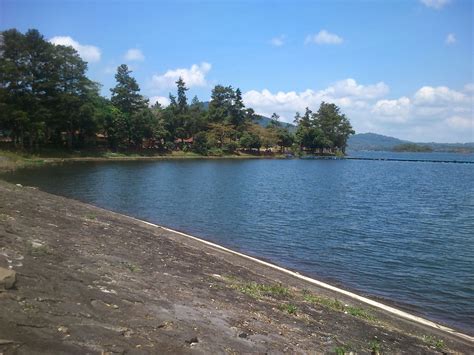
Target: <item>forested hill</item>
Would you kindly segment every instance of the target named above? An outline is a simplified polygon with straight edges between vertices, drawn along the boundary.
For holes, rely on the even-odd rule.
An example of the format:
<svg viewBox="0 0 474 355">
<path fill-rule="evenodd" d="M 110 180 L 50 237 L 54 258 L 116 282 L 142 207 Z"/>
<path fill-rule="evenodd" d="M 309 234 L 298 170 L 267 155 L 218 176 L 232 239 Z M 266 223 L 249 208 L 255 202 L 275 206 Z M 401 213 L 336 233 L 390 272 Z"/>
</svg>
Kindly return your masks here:
<svg viewBox="0 0 474 355">
<path fill-rule="evenodd" d="M 257 123 L 263 127 L 266 127 L 270 125 L 272 121 L 271 118 L 261 115 L 257 115 L 258 119 L 257 118 Z M 283 127 L 287 129 L 291 132 L 293 133 L 296 132 L 296 128 L 298 128 L 293 124 L 284 122 L 280 122 Z"/>
<path fill-rule="evenodd" d="M 474 142 L 466 143 L 436 143 L 432 142 L 428 143 L 416 143 L 388 136 L 372 133 L 362 133 L 351 136 L 348 140 L 348 150 L 361 150 L 384 151 L 389 151 L 393 150 L 397 147 L 402 146 L 407 144 L 416 145 L 429 148 L 433 151 L 446 152 L 474 152 Z"/>
</svg>

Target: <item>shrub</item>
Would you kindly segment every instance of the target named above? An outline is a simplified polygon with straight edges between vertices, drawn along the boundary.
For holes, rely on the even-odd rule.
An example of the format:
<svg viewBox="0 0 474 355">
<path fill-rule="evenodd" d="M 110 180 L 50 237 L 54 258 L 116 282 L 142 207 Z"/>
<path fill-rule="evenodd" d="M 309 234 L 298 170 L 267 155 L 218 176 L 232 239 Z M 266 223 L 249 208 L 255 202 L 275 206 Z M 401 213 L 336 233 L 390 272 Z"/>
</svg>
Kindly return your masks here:
<svg viewBox="0 0 474 355">
<path fill-rule="evenodd" d="M 192 148 L 194 152 L 199 153 L 197 154 L 207 155 L 208 153 L 209 146 L 207 136 L 205 132 L 200 132 L 195 135 L 193 144 Z"/>
<path fill-rule="evenodd" d="M 238 149 L 238 144 L 235 142 L 232 141 L 224 145 L 224 149 L 223 147 L 224 152 L 232 154 L 233 153 Z"/>
</svg>

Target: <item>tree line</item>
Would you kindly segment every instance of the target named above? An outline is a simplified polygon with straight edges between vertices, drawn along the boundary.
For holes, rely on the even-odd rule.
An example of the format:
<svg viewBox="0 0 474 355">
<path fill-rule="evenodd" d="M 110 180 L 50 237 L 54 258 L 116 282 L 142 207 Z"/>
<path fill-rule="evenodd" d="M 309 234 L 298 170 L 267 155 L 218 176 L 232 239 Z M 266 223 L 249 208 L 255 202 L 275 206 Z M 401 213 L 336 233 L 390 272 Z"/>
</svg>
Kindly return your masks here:
<svg viewBox="0 0 474 355">
<path fill-rule="evenodd" d="M 280 122 L 279 117 L 275 112 L 266 128 L 258 124 L 260 117 L 254 110 L 244 105 L 241 91 L 230 86 L 216 85 L 212 90 L 210 102 L 200 102 L 196 96 L 188 103 L 186 83 L 180 77 L 176 83 L 176 93 L 169 95 L 169 105 L 164 107 L 157 102 L 153 106 L 140 92 L 140 87 L 126 64 L 122 64 L 117 69 L 115 87 L 111 88 L 110 99 L 100 95 L 100 84 L 87 78 L 87 64 L 73 48 L 50 43 L 36 30 L 29 30 L 24 34 L 15 29 L 0 32 L 0 139 L 7 140 L 17 149 L 39 150 L 44 147 L 78 149 L 102 147 L 114 150 L 155 150 L 161 152 L 177 150 L 191 150 L 203 155 L 212 154 L 233 153 L 239 150 L 251 152 L 280 149 L 279 151 L 332 153 L 345 150 L 348 137 L 354 132 L 349 121 L 336 105 L 322 102 L 316 113 L 307 108 L 303 116 L 297 113 L 295 118 L 296 132 L 292 132 Z"/>
</svg>

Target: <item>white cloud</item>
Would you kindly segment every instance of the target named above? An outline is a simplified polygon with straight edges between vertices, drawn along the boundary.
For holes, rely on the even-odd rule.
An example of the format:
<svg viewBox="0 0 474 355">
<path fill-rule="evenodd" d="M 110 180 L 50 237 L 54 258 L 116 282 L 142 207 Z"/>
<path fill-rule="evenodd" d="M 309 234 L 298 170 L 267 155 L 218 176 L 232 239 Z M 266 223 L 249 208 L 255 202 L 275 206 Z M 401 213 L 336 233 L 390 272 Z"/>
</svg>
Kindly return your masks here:
<svg viewBox="0 0 474 355">
<path fill-rule="evenodd" d="M 438 10 L 442 8 L 451 2 L 451 0 L 420 0 L 425 6 L 433 8 Z"/>
<path fill-rule="evenodd" d="M 140 49 L 132 48 L 128 50 L 124 56 L 125 60 L 130 61 L 143 61 L 145 58 L 141 50 Z"/>
<path fill-rule="evenodd" d="M 386 98 L 390 88 L 383 82 L 364 85 L 358 83 L 353 79 L 346 79 L 337 82 L 326 88 L 318 90 L 307 89 L 301 92 L 290 91 L 286 92 L 281 91 L 273 93 L 266 89 L 261 91 L 251 90 L 243 94 L 244 103 L 249 107 L 253 107 L 257 113 L 269 116 L 274 112 L 280 114 L 283 121 L 292 122 L 296 111 L 303 113 L 307 106 L 315 112 L 322 101 L 336 103 L 349 118 L 353 126 L 357 132 L 366 132 L 370 131 L 415 141 L 463 142 L 474 141 L 473 122 L 474 84 L 468 83 L 460 90 L 456 90 L 443 86 L 434 87 L 424 86 L 417 90 L 411 95 L 402 96 L 398 98 Z"/>
<path fill-rule="evenodd" d="M 272 46 L 279 47 L 283 46 L 285 44 L 286 36 L 284 35 L 280 35 L 280 36 L 272 38 L 270 41 L 270 43 Z"/>
<path fill-rule="evenodd" d="M 368 101 L 384 96 L 388 93 L 389 88 L 385 83 L 381 82 L 371 85 L 364 85 L 358 84 L 353 78 L 349 78 L 337 82 L 327 88 L 317 91 L 309 89 L 299 93 L 293 91 L 272 93 L 266 89 L 260 91 L 252 90 L 243 94 L 243 98 L 246 105 L 252 107 L 259 113 L 270 116 L 272 112 L 278 112 L 284 121 L 291 122 L 296 111 L 303 112 L 306 107 L 317 109 L 321 101 L 332 102 L 344 108 L 364 109 L 368 107 Z"/>
<path fill-rule="evenodd" d="M 394 100 L 388 100 L 386 99 L 377 101 L 372 109 L 372 113 L 373 113 L 379 116 L 384 120 L 393 122 L 397 122 L 401 123 L 406 121 L 408 116 L 410 112 L 410 99 L 406 97 L 402 97 Z"/>
<path fill-rule="evenodd" d="M 82 59 L 88 62 L 96 62 L 100 61 L 101 57 L 101 52 L 99 48 L 95 46 L 89 45 L 83 45 L 76 41 L 72 38 L 68 36 L 55 36 L 48 41 L 56 45 L 70 46 L 74 48 L 78 52 Z"/>
<path fill-rule="evenodd" d="M 469 83 L 464 86 L 464 90 L 469 93 L 470 92 L 474 92 L 474 83 Z"/>
<path fill-rule="evenodd" d="M 473 110 L 474 98 L 471 90 L 471 84 L 467 84 L 462 91 L 457 91 L 444 86 L 435 87 L 425 86 L 416 91 L 411 100 L 405 97 L 395 100 L 381 100 L 376 103 L 372 111 L 377 116 L 373 118 L 379 121 L 375 124 L 382 133 L 394 135 L 398 134 L 402 138 L 419 141 L 460 142 L 474 141 L 473 120 L 474 114 Z M 387 120 L 387 115 L 398 113 L 394 121 Z M 388 110 L 379 110 L 383 107 Z M 403 100 L 405 104 L 401 105 Z M 397 123 L 396 127 L 393 123 Z"/>
<path fill-rule="evenodd" d="M 433 87 L 429 86 L 424 86 L 417 91 L 414 96 L 415 103 L 421 105 L 425 104 L 436 105 L 441 105 L 447 102 L 455 102 L 459 103 L 464 102 L 468 100 L 468 96 L 461 92 L 456 91 L 444 86 Z"/>
<path fill-rule="evenodd" d="M 181 68 L 170 70 L 161 75 L 154 74 L 151 79 L 152 83 L 151 85 L 154 90 L 160 91 L 168 89 L 174 87 L 177 80 L 182 77 L 188 88 L 199 86 L 207 86 L 206 75 L 212 68 L 211 63 L 203 62 L 200 64 L 193 64 L 190 69 Z"/>
<path fill-rule="evenodd" d="M 330 44 L 334 45 L 343 43 L 343 38 L 335 34 L 331 33 L 326 30 L 322 29 L 319 33 L 310 35 L 307 36 L 305 40 L 305 44 L 315 43 L 316 44 Z"/>
<path fill-rule="evenodd" d="M 445 40 L 445 44 L 450 45 L 451 45 L 457 42 L 457 40 L 455 36 L 455 34 L 451 33 L 449 33 L 446 38 Z"/>
<path fill-rule="evenodd" d="M 170 104 L 170 100 L 168 97 L 160 96 L 153 96 L 149 98 L 149 102 L 150 106 L 154 105 L 157 101 L 158 102 L 163 106 L 167 106 Z"/>
<path fill-rule="evenodd" d="M 381 82 L 371 85 L 362 85 L 358 84 L 353 78 L 347 78 L 349 79 L 342 80 L 335 83 L 331 86 L 325 89 L 320 91 L 319 93 L 325 96 L 338 98 L 345 97 L 356 97 L 364 99 L 371 99 L 379 97 L 386 95 L 389 91 L 389 87 L 385 83 Z"/>
<path fill-rule="evenodd" d="M 446 121 L 449 126 L 455 129 L 465 130 L 466 129 L 470 129 L 472 134 L 473 132 L 474 126 L 474 118 L 471 116 L 470 118 L 466 117 L 456 116 L 450 116 Z M 472 138 L 474 141 L 474 134 L 473 134 Z"/>
</svg>

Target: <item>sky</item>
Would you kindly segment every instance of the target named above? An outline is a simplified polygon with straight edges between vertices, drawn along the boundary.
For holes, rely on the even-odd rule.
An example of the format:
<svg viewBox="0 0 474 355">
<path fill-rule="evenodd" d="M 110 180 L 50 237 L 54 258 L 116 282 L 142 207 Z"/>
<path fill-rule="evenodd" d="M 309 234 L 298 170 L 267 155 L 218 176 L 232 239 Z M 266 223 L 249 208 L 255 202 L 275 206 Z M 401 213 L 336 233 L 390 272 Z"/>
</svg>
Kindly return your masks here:
<svg viewBox="0 0 474 355">
<path fill-rule="evenodd" d="M 181 75 L 189 88 L 189 97 L 196 95 L 203 101 L 209 100 L 212 88 L 218 84 L 241 88 L 245 104 L 261 114 L 269 116 L 276 111 L 284 122 L 292 122 L 297 111 L 303 112 L 307 106 L 315 112 L 322 101 L 336 103 L 350 120 L 357 133 L 372 132 L 419 142 L 474 142 L 473 15 L 473 1 L 467 0 L 289 1 L 236 1 L 105 1 L 50 1 L 0 0 L 0 31 L 14 27 L 23 32 L 31 28 L 37 29 L 52 43 L 73 46 L 88 63 L 88 76 L 102 84 L 102 94 L 109 97 L 117 66 L 124 63 L 130 67 L 145 96 L 166 105 L 169 92 L 175 92 L 175 82 Z"/>
</svg>

